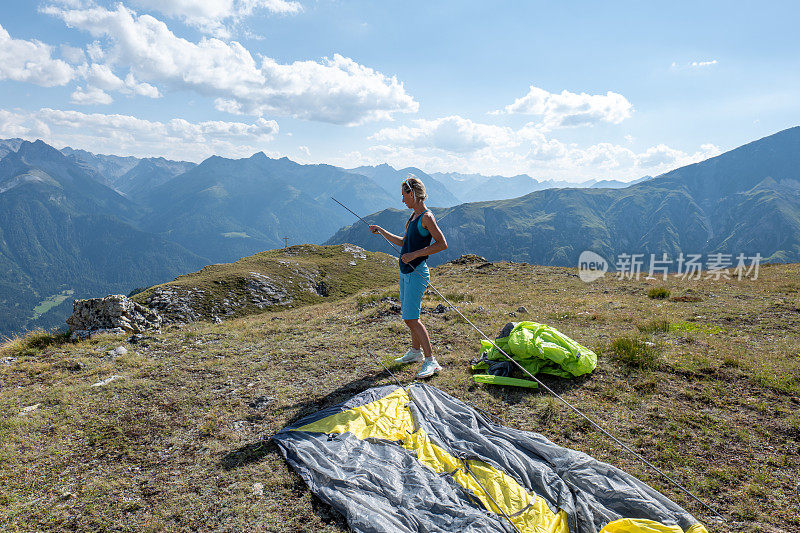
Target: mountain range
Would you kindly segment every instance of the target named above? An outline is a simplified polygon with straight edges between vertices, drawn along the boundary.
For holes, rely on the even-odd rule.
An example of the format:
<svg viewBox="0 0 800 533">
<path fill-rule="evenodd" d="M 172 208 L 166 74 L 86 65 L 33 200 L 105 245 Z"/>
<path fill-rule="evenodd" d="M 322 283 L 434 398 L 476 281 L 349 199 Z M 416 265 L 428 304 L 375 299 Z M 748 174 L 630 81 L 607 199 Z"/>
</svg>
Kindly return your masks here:
<svg viewBox="0 0 800 533">
<path fill-rule="evenodd" d="M 10 335 L 32 327 L 62 325 L 73 300 L 150 286 L 211 263 L 230 262 L 260 251 L 300 243 L 353 243 L 375 251 L 389 251 L 383 243 L 330 198 L 334 196 L 369 221 L 400 232 L 408 211 L 401 210 L 399 182 L 412 175 L 423 180 L 451 247 L 431 260 L 433 264 L 471 252 L 494 260 L 503 259 L 549 265 L 575 265 L 582 250 L 592 250 L 610 260 L 622 253 L 757 253 L 770 262 L 800 260 L 800 128 L 789 129 L 705 161 L 621 188 L 612 180 L 583 182 L 583 188 L 538 188 L 567 183 L 535 180 L 526 174 L 509 178 L 451 173 L 428 174 L 413 166 L 399 170 L 386 165 L 345 169 L 328 165 L 301 165 L 286 158 L 272 159 L 261 153 L 240 160 L 213 156 L 200 163 L 104 155 L 68 148 L 59 151 L 41 141 L 0 140 L 0 334 Z M 463 202 L 472 196 L 481 202 Z"/>
<path fill-rule="evenodd" d="M 71 300 L 112 292 L 127 292 L 133 287 L 152 284 L 154 280 L 164 280 L 207 263 L 205 259 L 155 234 L 142 231 L 135 226 L 140 210 L 133 202 L 96 180 L 94 174 L 43 142 L 21 142 L 17 151 L 9 152 L 0 162 L 0 270 L 3 274 L 0 284 L 0 330 L 5 336 L 27 327 L 60 325 L 71 309 Z"/>
<path fill-rule="evenodd" d="M 465 203 L 516 198 L 535 191 L 553 188 L 622 188 L 651 179 L 650 175 L 632 181 L 626 182 L 611 179 L 599 180 L 592 179 L 581 182 L 572 182 L 561 180 L 538 180 L 526 174 L 517 175 L 509 177 L 499 176 L 485 176 L 477 174 L 443 173 L 434 173 L 430 176 L 439 181 L 452 191 L 456 191 L 458 202 L 449 205 L 444 203 L 437 202 L 436 206 L 449 207 L 458 203 Z"/>
<path fill-rule="evenodd" d="M 447 250 L 431 258 L 431 264 L 438 264 L 466 253 L 480 254 L 490 260 L 513 260 L 545 265 L 576 266 L 581 252 L 588 250 L 599 254 L 614 266 L 620 254 L 666 255 L 675 262 L 682 254 L 730 254 L 733 262 L 741 253 L 749 258 L 760 254 L 764 261 L 785 262 L 800 261 L 800 127 L 794 127 L 701 162 L 684 167 L 622 189 L 550 189 L 534 192 L 515 199 L 468 203 L 435 211 L 450 246 Z M 372 250 L 387 251 L 387 245 L 369 232 L 360 221 L 338 231 L 326 244 L 347 242 Z M 401 232 L 408 211 L 387 209 L 364 218 L 367 222 L 377 224 L 395 232 Z"/>
</svg>

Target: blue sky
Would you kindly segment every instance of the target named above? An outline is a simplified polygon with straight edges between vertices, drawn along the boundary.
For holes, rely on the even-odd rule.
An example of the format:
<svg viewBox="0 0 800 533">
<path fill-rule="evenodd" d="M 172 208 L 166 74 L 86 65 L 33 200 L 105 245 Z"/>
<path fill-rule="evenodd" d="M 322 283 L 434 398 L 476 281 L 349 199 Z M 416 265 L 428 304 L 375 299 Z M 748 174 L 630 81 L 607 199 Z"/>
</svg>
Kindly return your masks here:
<svg viewBox="0 0 800 533">
<path fill-rule="evenodd" d="M 396 167 L 416 166 L 425 170 L 508 175 L 526 173 L 538 179 L 632 179 L 655 174 L 708 157 L 800 123 L 800 57 L 795 25 L 800 10 L 791 2 L 678 2 L 667 6 L 644 2 L 555 2 L 252 0 L 54 0 L 11 3 L 0 15 L 0 137 L 40 138 L 60 148 L 67 145 L 95 152 L 199 161 L 209 156 L 246 157 L 257 151 L 306 163 L 324 162 L 347 167 L 386 162 Z"/>
</svg>

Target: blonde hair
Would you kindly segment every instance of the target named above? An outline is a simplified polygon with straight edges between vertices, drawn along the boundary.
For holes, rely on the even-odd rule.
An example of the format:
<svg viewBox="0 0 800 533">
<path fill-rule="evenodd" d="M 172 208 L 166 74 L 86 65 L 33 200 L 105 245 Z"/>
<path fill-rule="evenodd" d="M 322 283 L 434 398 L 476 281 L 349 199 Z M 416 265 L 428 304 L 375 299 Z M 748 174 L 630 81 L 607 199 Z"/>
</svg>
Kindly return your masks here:
<svg viewBox="0 0 800 533">
<path fill-rule="evenodd" d="M 414 195 L 417 200 L 425 200 L 427 197 L 426 189 L 422 181 L 415 177 L 410 177 L 405 180 L 402 185 L 406 192 L 413 191 Z"/>
</svg>

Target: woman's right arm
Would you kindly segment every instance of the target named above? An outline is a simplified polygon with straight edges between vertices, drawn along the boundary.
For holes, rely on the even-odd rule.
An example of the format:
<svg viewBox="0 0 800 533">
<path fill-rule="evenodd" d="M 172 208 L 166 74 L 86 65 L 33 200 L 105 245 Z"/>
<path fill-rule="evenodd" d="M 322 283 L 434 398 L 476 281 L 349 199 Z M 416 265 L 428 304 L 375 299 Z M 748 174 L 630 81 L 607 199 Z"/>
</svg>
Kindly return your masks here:
<svg viewBox="0 0 800 533">
<path fill-rule="evenodd" d="M 403 238 L 399 236 L 393 234 L 387 231 L 381 227 L 376 225 L 369 225 L 370 229 L 373 234 L 380 234 L 389 242 L 397 246 L 402 246 L 403 242 Z"/>
</svg>

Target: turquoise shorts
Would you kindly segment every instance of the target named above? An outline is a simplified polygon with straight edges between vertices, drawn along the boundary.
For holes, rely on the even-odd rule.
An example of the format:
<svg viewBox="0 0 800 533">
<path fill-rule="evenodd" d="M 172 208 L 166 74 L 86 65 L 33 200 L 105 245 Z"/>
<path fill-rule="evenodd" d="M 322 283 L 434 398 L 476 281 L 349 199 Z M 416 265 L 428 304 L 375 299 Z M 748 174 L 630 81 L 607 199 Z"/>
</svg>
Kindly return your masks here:
<svg viewBox="0 0 800 533">
<path fill-rule="evenodd" d="M 414 271 L 408 274 L 400 273 L 399 282 L 399 290 L 402 312 L 402 318 L 405 320 L 412 320 L 420 318 L 421 305 L 424 292 L 430 279 L 430 274 L 426 262 L 422 262 Z"/>
</svg>

